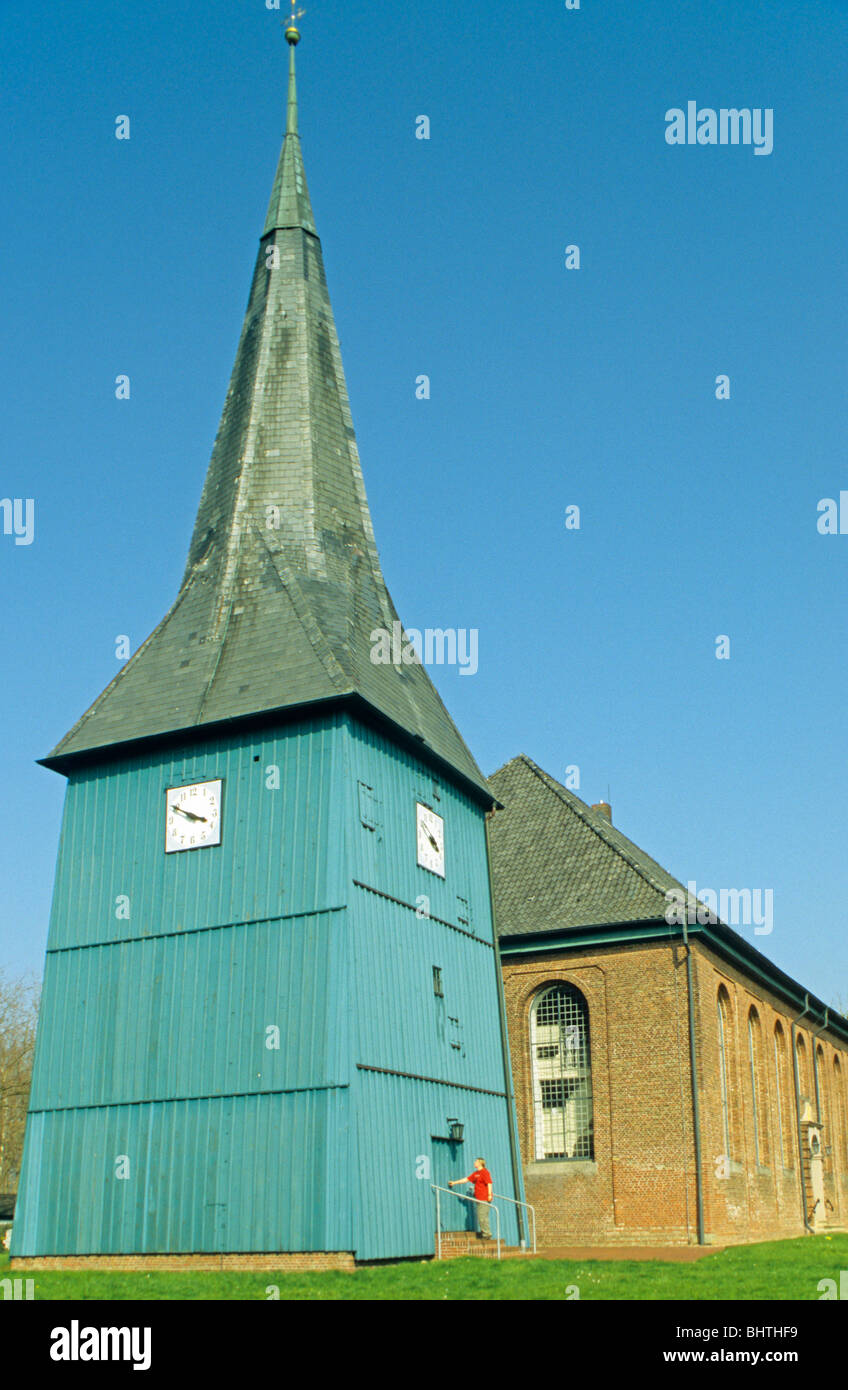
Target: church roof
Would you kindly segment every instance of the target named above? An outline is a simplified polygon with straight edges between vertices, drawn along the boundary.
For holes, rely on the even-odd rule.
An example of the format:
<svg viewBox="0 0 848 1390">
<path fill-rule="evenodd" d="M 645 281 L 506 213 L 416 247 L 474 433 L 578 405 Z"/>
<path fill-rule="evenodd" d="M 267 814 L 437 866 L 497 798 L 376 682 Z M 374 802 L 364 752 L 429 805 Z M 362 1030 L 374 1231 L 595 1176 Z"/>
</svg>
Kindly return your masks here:
<svg viewBox="0 0 848 1390">
<path fill-rule="evenodd" d="M 488 779 L 503 808 L 490 819 L 490 837 L 496 918 L 501 937 L 560 932 L 564 929 L 618 923 L 664 920 L 668 904 L 666 893 L 671 888 L 684 896 L 679 901 L 693 901 L 684 886 L 611 824 L 604 813 L 594 810 L 535 764 L 528 756 L 522 755 L 513 759 Z"/>
<path fill-rule="evenodd" d="M 577 942 L 637 940 L 680 933 L 682 926 L 668 923 L 666 892 L 673 890 L 675 905 L 685 906 L 690 932 L 785 1000 L 802 1016 L 848 1042 L 848 1019 L 809 991 L 713 913 L 704 918 L 704 906 L 683 885 L 611 824 L 606 815 L 583 802 L 523 754 L 493 773 L 488 782 L 502 806 L 488 820 L 495 916 L 504 956 L 563 949 L 569 931 Z"/>
<path fill-rule="evenodd" d="M 490 790 L 422 665 L 373 664 L 371 634 L 399 622 L 381 572 L 363 481 L 337 335 L 305 175 L 298 131 L 294 49 L 299 34 L 291 28 L 287 125 L 231 380 L 204 487 L 180 591 L 165 618 L 45 761 L 62 770 L 69 761 L 133 742 L 328 701 L 357 700 L 454 770 L 491 804 Z"/>
</svg>

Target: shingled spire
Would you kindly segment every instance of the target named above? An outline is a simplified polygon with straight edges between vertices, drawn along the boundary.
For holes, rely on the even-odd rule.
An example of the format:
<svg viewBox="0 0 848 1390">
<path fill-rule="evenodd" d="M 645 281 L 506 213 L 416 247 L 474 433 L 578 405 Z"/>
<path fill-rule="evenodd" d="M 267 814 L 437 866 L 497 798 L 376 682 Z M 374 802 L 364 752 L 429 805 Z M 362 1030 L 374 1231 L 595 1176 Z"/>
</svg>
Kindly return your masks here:
<svg viewBox="0 0 848 1390">
<path fill-rule="evenodd" d="M 295 62 L 296 30 L 293 26 L 287 31 L 290 36 L 289 78 L 286 133 L 271 196 L 263 237 L 278 229 L 297 226 L 317 236 L 307 187 L 299 138 Z"/>
<path fill-rule="evenodd" d="M 74 759 L 137 741 L 331 700 L 358 698 L 422 744 L 488 796 L 486 783 L 421 665 L 373 664 L 371 634 L 376 628 L 391 631 L 398 618 L 382 577 L 364 487 L 335 326 L 305 176 L 298 133 L 295 58 L 298 30 L 287 29 L 290 53 L 287 125 L 232 376 L 204 487 L 184 575 L 176 601 L 161 623 L 45 762 L 63 770 Z"/>
</svg>

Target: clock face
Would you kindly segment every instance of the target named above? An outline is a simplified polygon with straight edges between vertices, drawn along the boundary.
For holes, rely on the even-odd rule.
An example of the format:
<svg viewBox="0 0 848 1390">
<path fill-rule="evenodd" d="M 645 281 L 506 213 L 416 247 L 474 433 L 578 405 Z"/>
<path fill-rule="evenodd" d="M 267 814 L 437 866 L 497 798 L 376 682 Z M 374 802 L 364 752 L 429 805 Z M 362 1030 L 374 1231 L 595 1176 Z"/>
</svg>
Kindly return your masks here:
<svg viewBox="0 0 848 1390">
<path fill-rule="evenodd" d="M 221 815 L 222 781 L 217 780 L 170 789 L 166 793 L 166 853 L 170 853 L 221 844 Z"/>
<path fill-rule="evenodd" d="M 445 851 L 444 822 L 442 818 L 425 806 L 417 802 L 417 859 L 418 865 L 444 878 L 445 874 Z"/>
</svg>

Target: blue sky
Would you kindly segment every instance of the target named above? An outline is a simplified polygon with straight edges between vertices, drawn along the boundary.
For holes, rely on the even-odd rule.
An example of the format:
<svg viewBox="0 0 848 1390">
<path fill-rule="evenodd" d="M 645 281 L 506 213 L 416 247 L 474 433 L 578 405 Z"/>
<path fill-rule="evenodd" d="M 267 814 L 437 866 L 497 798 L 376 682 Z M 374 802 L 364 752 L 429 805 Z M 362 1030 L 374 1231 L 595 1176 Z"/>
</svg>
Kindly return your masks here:
<svg viewBox="0 0 848 1390">
<path fill-rule="evenodd" d="M 437 686 L 485 772 L 523 751 L 560 779 L 576 763 L 586 801 L 611 795 L 615 824 L 679 877 L 703 887 L 773 889 L 774 933 L 749 939 L 823 998 L 848 1000 L 845 597 L 848 536 L 817 534 L 817 502 L 846 488 L 846 9 L 839 3 L 583 0 L 577 12 L 560 1 L 415 6 L 316 0 L 303 20 L 298 60 L 301 133 L 383 569 L 406 625 L 479 629 L 479 674 L 434 669 Z M 260 0 L 41 7 L 6 0 L 0 27 L 7 68 L 2 96 L 2 497 L 34 498 L 37 531 L 30 547 L 1 534 L 0 962 L 13 971 L 41 971 L 65 782 L 37 764 L 116 672 L 115 637 L 143 641 L 175 596 L 237 342 L 282 133 L 287 53 L 278 19 Z M 762 158 L 749 147 L 668 146 L 664 113 L 693 99 L 702 107 L 772 108 L 775 151 Z M 581 270 L 564 269 L 566 245 L 581 246 Z M 131 400 L 115 400 L 115 376 L 130 375 Z M 115 117 L 131 116 L 131 140 L 115 140 Z M 417 115 L 431 117 L 431 140 L 414 139 Z M 568 505 L 581 506 L 581 530 L 564 529 Z M 415 378 L 431 376 L 431 400 L 416 400 Z M 730 661 L 715 659 L 717 635 L 731 637 Z M 715 400 L 718 374 L 730 375 L 731 399 Z"/>
</svg>

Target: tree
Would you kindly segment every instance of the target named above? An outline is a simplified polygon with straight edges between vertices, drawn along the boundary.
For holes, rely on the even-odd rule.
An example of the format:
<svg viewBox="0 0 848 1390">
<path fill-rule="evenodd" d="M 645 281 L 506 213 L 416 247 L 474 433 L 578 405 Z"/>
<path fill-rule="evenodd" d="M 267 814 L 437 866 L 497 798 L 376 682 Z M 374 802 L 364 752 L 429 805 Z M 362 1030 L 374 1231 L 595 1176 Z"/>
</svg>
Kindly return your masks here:
<svg viewBox="0 0 848 1390">
<path fill-rule="evenodd" d="M 24 1134 L 31 1080 L 40 991 L 39 984 L 30 978 L 10 979 L 0 969 L 0 1193 L 16 1193 L 22 1158 Z"/>
</svg>

